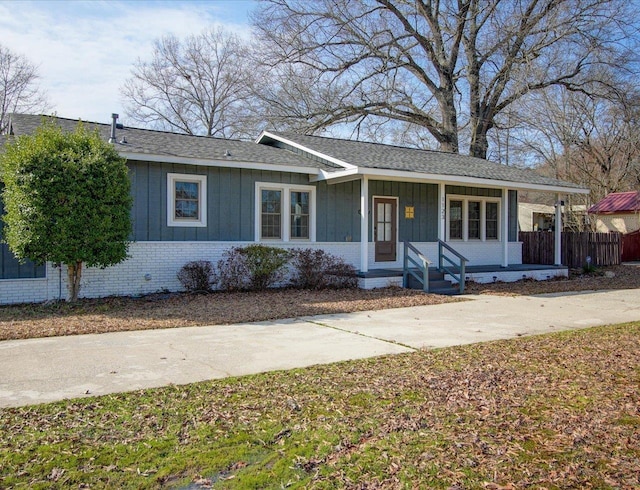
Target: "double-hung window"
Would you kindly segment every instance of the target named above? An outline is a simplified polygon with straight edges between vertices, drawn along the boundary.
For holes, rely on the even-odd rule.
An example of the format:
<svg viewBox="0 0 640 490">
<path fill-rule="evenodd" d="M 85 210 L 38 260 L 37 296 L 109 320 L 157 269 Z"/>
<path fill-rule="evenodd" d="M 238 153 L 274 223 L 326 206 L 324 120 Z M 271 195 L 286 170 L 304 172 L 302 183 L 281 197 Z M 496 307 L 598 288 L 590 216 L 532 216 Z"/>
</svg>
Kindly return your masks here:
<svg viewBox="0 0 640 490">
<path fill-rule="evenodd" d="M 207 179 L 205 175 L 180 174 L 167 173 L 167 226 L 173 226 L 196 227 L 205 227 L 207 222 L 206 215 L 206 185 Z"/>
<path fill-rule="evenodd" d="M 498 240 L 498 218 L 499 214 L 498 207 L 498 202 L 485 202 L 485 221 L 486 225 L 485 232 L 485 240 Z"/>
<path fill-rule="evenodd" d="M 447 203 L 447 239 L 469 241 L 479 240 L 484 241 L 499 240 L 499 209 L 500 203 L 498 199 L 486 198 L 481 198 L 474 196 L 448 196 Z"/>
<path fill-rule="evenodd" d="M 266 239 L 282 239 L 282 190 L 261 189 L 261 238 Z"/>
<path fill-rule="evenodd" d="M 449 239 L 463 239 L 463 201 L 459 200 L 451 200 L 449 203 Z"/>
<path fill-rule="evenodd" d="M 292 190 L 290 193 L 290 239 L 310 239 L 310 227 L 309 218 L 310 206 L 309 208 L 310 195 L 310 191 L 304 191 Z"/>
<path fill-rule="evenodd" d="M 284 184 L 256 183 L 256 236 L 257 240 L 305 241 L 315 241 L 314 209 L 315 203 L 315 188 L 310 186 L 303 186 Z"/>
</svg>

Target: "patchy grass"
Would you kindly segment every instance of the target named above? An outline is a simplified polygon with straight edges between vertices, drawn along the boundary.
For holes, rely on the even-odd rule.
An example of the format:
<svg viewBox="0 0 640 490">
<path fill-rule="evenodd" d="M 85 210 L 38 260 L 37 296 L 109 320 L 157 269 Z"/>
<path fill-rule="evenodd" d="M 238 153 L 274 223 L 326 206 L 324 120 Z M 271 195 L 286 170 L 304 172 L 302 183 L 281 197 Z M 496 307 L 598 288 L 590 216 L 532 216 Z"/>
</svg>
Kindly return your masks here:
<svg viewBox="0 0 640 490">
<path fill-rule="evenodd" d="M 638 488 L 640 484 L 640 322 L 628 324 L 320 366 L 310 368 L 36 406 L 0 410 L 0 488 L 185 488 L 431 488 Z"/>
</svg>

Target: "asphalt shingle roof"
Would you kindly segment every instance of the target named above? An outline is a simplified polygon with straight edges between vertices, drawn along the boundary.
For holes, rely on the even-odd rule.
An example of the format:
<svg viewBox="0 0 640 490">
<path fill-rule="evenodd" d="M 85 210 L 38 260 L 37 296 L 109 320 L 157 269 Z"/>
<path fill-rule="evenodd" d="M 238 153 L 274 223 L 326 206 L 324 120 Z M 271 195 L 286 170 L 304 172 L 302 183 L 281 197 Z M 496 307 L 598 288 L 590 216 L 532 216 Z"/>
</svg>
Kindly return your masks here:
<svg viewBox="0 0 640 490">
<path fill-rule="evenodd" d="M 598 214 L 603 213 L 619 213 L 636 212 L 640 211 L 640 191 L 629 191 L 631 192 L 612 193 L 607 196 L 589 209 L 588 213 Z"/>
<path fill-rule="evenodd" d="M 510 182 L 555 186 L 580 189 L 579 185 L 539 175 L 530 170 L 504 165 L 474 157 L 431 150 L 424 150 L 373 143 L 298 134 L 286 132 L 272 132 L 268 133 L 299 144 L 310 149 L 359 167 L 414 172 L 439 175 L 459 176 Z"/>
<path fill-rule="evenodd" d="M 403 171 L 425 174 L 473 178 L 486 180 L 580 189 L 578 185 L 539 175 L 530 170 L 522 169 L 468 156 L 430 150 L 421 150 L 382 144 L 304 135 L 286 132 L 268 132 L 276 137 L 297 143 L 305 148 L 361 168 Z M 130 159 L 144 160 L 152 155 L 172 162 L 172 157 L 207 161 L 262 164 L 307 169 L 312 174 L 319 170 L 334 172 L 342 169 L 337 164 L 310 154 L 300 153 L 270 146 L 269 137 L 263 138 L 264 145 L 246 141 L 187 135 L 153 130 L 124 127 L 117 129 L 115 146 L 118 151 L 127 153 Z M 13 114 L 10 118 L 14 135 L 31 134 L 49 116 Z M 106 141 L 110 137 L 111 124 L 83 122 L 91 130 L 96 129 Z M 56 123 L 65 130 L 72 130 L 77 126 L 78 120 L 53 117 Z"/>
<path fill-rule="evenodd" d="M 195 136 L 159 131 L 125 127 L 116 131 L 117 143 L 114 144 L 118 151 L 139 155 L 139 160 L 145 160 L 144 155 L 153 155 L 166 156 L 168 161 L 173 157 L 246 163 L 255 163 L 329 170 L 334 167 L 298 154 L 248 141 L 234 140 L 200 136 Z M 14 135 L 31 134 L 49 116 L 13 114 L 11 120 Z M 82 121 L 84 125 L 91 130 L 97 129 L 99 133 L 106 141 L 110 138 L 111 124 L 106 124 Z M 64 130 L 74 131 L 78 120 L 54 117 L 55 122 Z M 124 137 L 127 143 L 122 143 Z"/>
</svg>

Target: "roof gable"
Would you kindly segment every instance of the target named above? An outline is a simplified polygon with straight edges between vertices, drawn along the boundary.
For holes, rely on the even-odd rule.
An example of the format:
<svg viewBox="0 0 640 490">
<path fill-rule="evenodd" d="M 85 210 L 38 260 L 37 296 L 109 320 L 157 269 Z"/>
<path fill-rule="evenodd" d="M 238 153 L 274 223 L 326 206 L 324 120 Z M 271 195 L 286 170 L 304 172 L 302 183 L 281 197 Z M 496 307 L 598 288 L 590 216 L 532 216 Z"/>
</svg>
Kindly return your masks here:
<svg viewBox="0 0 640 490">
<path fill-rule="evenodd" d="M 522 184 L 563 189 L 570 192 L 586 192 L 583 188 L 576 184 L 538 175 L 531 170 L 508 166 L 475 157 L 431 150 L 425 150 L 374 143 L 306 135 L 286 132 L 269 132 L 263 133 L 257 142 L 274 145 L 275 141 L 297 146 L 315 155 L 324 155 L 325 161 L 339 164 L 345 168 L 349 167 L 413 173 L 438 177 L 459 177 L 482 180 L 498 185 Z"/>
<path fill-rule="evenodd" d="M 640 211 L 640 191 L 632 191 L 628 192 L 611 193 L 588 210 L 588 213 L 595 214 L 631 213 Z"/>
</svg>

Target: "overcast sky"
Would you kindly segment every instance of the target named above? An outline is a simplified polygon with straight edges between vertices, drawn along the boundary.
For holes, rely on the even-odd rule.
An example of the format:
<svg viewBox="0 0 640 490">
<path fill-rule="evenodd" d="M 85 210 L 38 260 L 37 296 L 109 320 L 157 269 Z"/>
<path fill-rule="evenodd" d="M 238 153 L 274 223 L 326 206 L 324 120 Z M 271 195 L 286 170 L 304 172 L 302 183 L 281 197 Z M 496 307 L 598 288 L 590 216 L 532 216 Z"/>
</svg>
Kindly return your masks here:
<svg viewBox="0 0 640 490">
<path fill-rule="evenodd" d="M 249 29 L 248 11 L 255 5 L 252 0 L 166 1 L 125 1 L 98 0 L 90 1 L 30 1 L 0 0 L 0 43 L 11 51 L 25 56 L 38 67 L 40 77 L 39 86 L 47 92 L 53 112 L 62 117 L 109 123 L 112 112 L 121 114 L 120 122 L 127 123 L 119 90 L 136 60 L 150 58 L 154 40 L 169 32 L 181 38 L 201 31 L 210 26 L 220 25 L 241 35 L 248 35 Z"/>
</svg>

